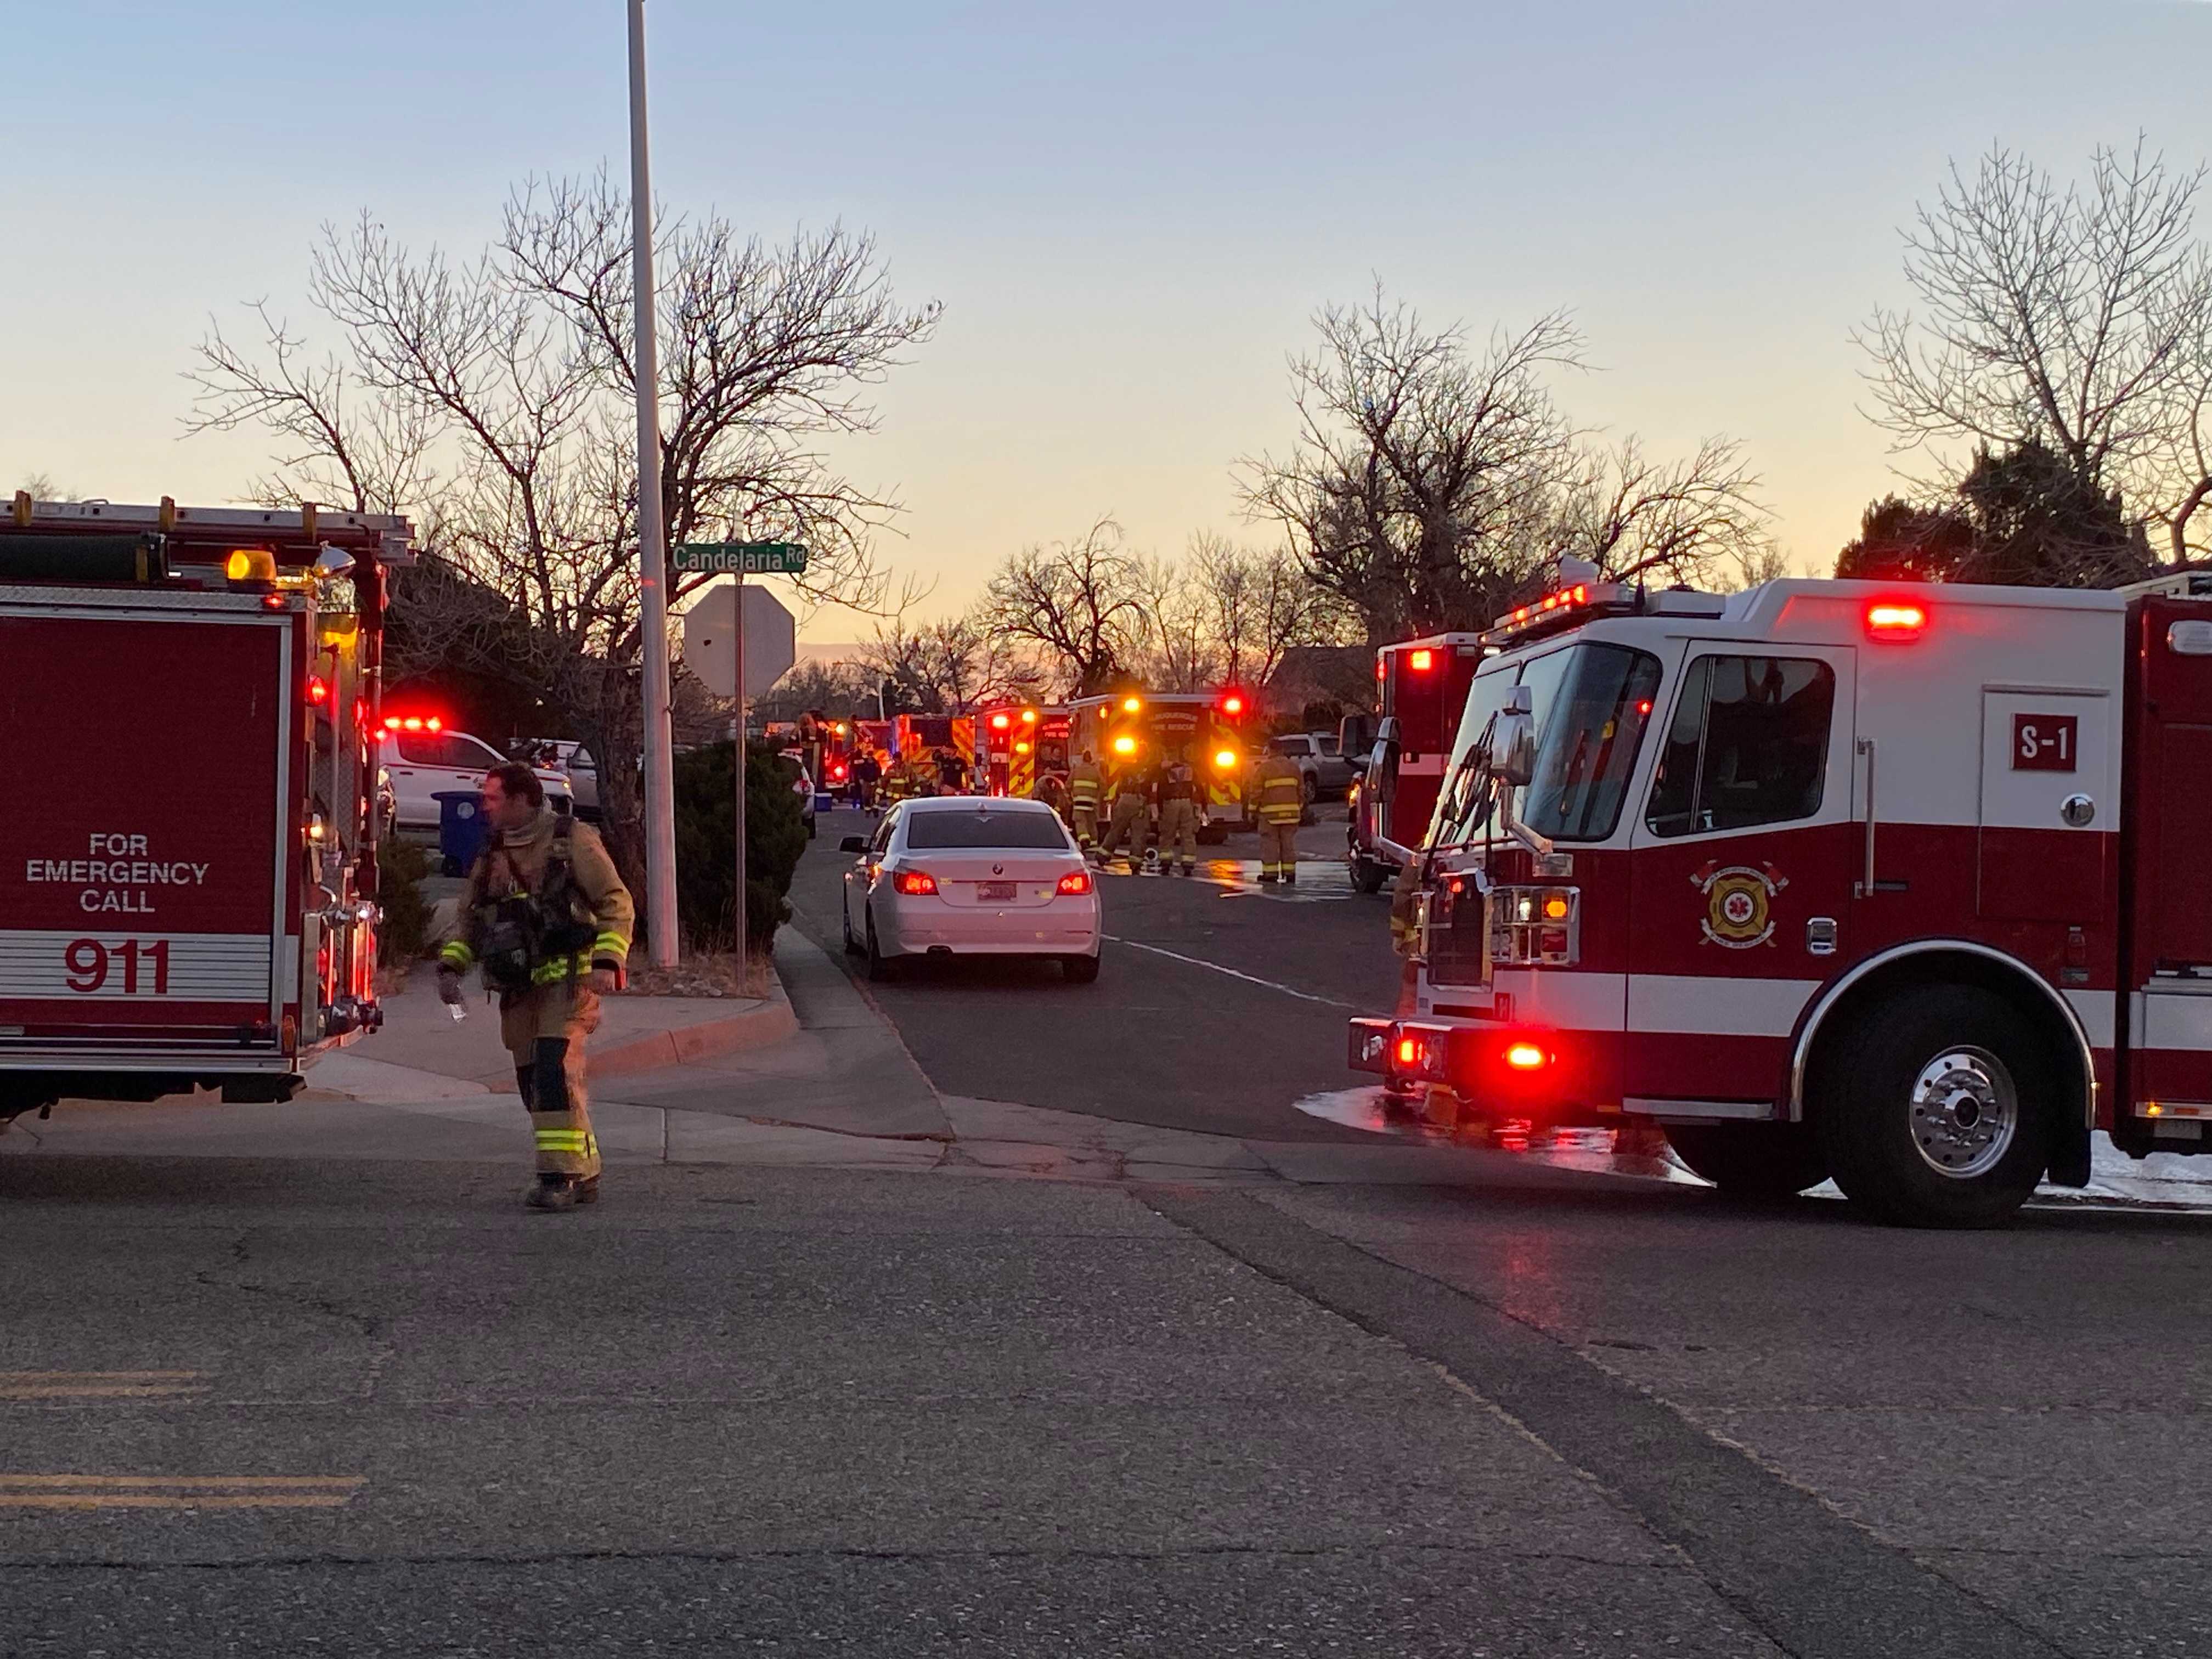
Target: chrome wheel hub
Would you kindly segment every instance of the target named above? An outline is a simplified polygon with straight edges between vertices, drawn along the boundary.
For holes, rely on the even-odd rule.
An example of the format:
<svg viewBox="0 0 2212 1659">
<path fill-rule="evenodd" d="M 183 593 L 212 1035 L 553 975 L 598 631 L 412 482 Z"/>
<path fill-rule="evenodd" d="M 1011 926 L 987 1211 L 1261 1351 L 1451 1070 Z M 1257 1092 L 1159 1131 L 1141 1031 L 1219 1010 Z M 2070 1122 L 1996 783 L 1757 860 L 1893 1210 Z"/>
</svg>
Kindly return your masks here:
<svg viewBox="0 0 2212 1659">
<path fill-rule="evenodd" d="M 1910 1108 L 1911 1133 L 1917 1150 L 1928 1166 L 1944 1176 L 1963 1180 L 1984 1176 L 2001 1163 L 2014 1142 L 2020 1121 L 2019 1096 L 2008 1070 L 1996 1056 L 1981 1048 L 1962 1046 L 1944 1050 L 1922 1067 L 1912 1088 Z"/>
</svg>

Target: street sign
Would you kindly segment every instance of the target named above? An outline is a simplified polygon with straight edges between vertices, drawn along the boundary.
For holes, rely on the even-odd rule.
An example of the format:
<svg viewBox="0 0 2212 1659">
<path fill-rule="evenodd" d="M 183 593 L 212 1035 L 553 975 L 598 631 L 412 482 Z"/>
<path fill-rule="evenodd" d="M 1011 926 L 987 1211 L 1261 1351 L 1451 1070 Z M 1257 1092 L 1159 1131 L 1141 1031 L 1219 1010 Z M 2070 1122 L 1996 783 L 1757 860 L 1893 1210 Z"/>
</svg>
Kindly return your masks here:
<svg viewBox="0 0 2212 1659">
<path fill-rule="evenodd" d="M 680 574 L 803 575 L 808 565 L 808 550 L 799 544 L 769 542 L 753 543 L 727 542 L 678 544 L 672 551 L 672 568 Z"/>
<path fill-rule="evenodd" d="M 744 593 L 744 645 L 745 694 L 748 698 L 762 696 L 790 669 L 795 659 L 795 623 L 791 612 L 765 588 L 731 584 L 711 587 L 683 617 L 683 657 L 687 668 L 714 695 L 727 697 L 735 692 L 735 669 L 732 648 L 738 592 Z"/>
</svg>

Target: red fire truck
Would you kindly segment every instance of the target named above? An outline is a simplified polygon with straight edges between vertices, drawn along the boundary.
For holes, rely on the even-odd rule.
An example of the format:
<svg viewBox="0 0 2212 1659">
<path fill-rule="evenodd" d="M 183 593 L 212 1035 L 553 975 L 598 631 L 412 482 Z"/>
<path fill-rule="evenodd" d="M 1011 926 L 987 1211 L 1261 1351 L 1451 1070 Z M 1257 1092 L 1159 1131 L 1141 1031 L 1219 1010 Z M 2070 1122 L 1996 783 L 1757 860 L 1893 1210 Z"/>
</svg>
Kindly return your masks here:
<svg viewBox="0 0 2212 1659">
<path fill-rule="evenodd" d="M 2206 777 L 2212 775 L 2212 601 L 2176 581 L 2126 593 L 1785 580 L 1729 597 L 1580 584 L 1499 621 L 1462 717 L 1418 896 L 1416 1016 L 1352 1022 L 1351 1063 L 1411 1089 L 1439 1085 L 1486 1111 L 1580 1125 L 1655 1120 L 1692 1170 L 1749 1195 L 1801 1191 L 1831 1176 L 1856 1204 L 1908 1224 L 1989 1224 L 2011 1213 L 2042 1180 L 2084 1184 L 2095 1127 L 2130 1153 L 2203 1152 L 2212 1111 L 2212 869 L 2200 847 Z"/>
<path fill-rule="evenodd" d="M 1485 649 L 1478 634 L 1450 633 L 1387 645 L 1377 650 L 1376 672 L 1380 710 L 1373 759 L 1357 785 L 1347 839 L 1347 860 L 1353 885 L 1362 892 L 1375 893 L 1413 857 L 1430 823 L 1460 717 Z"/>
<path fill-rule="evenodd" d="M 19 494 L 0 528 L 0 749 L 13 789 L 0 825 L 0 1121 L 67 1097 L 147 1100 L 200 1085 L 235 1101 L 289 1099 L 313 1058 L 380 1024 L 374 985 L 379 790 L 375 747 L 386 568 L 412 560 L 404 520 L 335 512 L 40 503 Z"/>
</svg>

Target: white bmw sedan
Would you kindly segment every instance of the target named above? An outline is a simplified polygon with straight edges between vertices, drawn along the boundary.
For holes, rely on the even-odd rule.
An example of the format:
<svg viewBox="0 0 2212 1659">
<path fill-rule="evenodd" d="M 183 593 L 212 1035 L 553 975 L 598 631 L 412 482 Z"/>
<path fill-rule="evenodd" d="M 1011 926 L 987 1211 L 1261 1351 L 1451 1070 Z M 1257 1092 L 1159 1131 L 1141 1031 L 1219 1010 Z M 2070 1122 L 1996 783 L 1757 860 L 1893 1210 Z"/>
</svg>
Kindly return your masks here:
<svg viewBox="0 0 2212 1659">
<path fill-rule="evenodd" d="M 884 978 L 901 957 L 975 954 L 1023 955 L 1057 958 L 1069 979 L 1084 983 L 1097 978 L 1102 913 L 1094 878 L 1077 845 L 1050 805 L 1025 799 L 938 797 L 905 800 L 887 813 L 872 838 L 848 837 L 842 849 L 854 859 L 844 877 L 843 943 L 848 953 L 866 957 L 871 978 Z"/>
</svg>

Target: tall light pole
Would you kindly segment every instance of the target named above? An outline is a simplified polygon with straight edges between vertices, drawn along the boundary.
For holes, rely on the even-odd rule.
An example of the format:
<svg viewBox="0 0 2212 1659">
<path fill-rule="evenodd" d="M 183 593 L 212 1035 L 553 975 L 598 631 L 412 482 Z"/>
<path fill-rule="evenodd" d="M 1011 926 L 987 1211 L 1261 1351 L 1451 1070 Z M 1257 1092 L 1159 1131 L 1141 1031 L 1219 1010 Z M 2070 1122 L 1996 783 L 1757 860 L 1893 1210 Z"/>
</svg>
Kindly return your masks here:
<svg viewBox="0 0 2212 1659">
<path fill-rule="evenodd" d="M 638 514 L 644 718 L 643 772 L 647 881 L 646 917 L 653 962 L 662 969 L 674 967 L 678 953 L 666 587 L 668 568 L 663 510 L 653 248 L 653 205 L 647 142 L 644 0 L 629 0 L 635 382 L 637 400 Z"/>
</svg>

